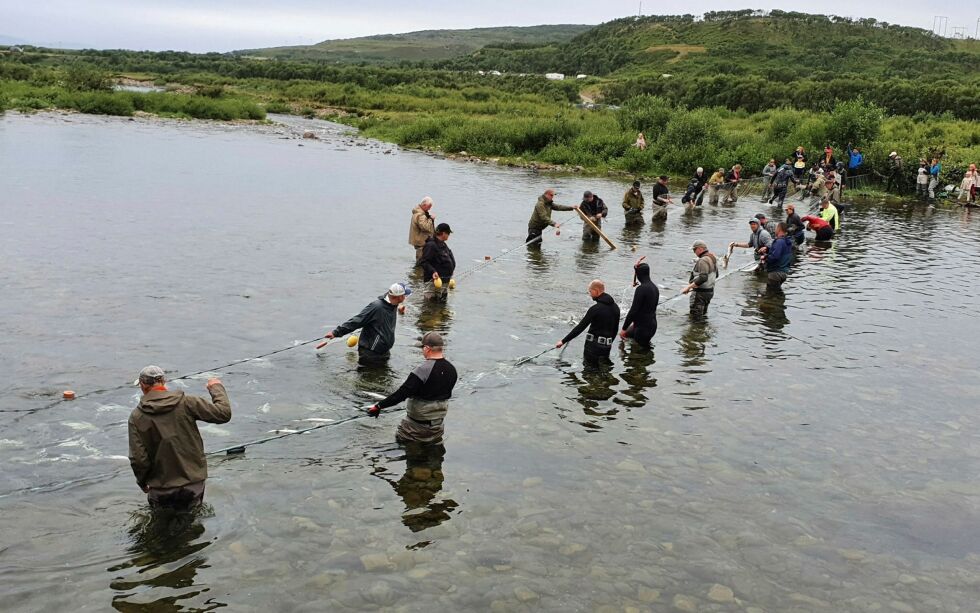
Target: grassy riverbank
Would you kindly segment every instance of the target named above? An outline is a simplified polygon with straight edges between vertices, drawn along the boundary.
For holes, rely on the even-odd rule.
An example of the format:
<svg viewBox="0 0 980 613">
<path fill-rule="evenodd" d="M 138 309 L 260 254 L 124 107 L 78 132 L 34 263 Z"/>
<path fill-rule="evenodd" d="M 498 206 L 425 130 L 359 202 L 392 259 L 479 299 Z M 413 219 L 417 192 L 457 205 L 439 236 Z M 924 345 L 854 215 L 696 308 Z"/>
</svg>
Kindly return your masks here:
<svg viewBox="0 0 980 613">
<path fill-rule="evenodd" d="M 551 82 L 539 74 L 482 74 L 462 67 L 493 67 L 494 58 L 533 68 L 534 61 L 571 62 L 574 39 L 557 56 L 552 48 L 493 47 L 440 69 L 431 64 L 353 65 L 307 61 L 256 60 L 234 55 L 85 50 L 80 52 L 37 49 L 0 54 L 0 110 L 57 108 L 125 116 L 143 112 L 169 117 L 228 120 L 264 118 L 267 112 L 297 114 L 332 119 L 358 127 L 364 135 L 406 146 L 559 171 L 688 176 L 699 166 L 710 169 L 741 163 L 751 177 L 771 158 L 782 160 L 801 144 L 811 156 L 820 156 L 825 145 L 833 145 L 839 160 L 847 143 L 861 147 L 866 159 L 864 172 L 886 173 L 888 152 L 895 150 L 905 158 L 911 178 L 920 157 L 943 159 L 942 183 L 958 183 L 968 163 L 980 161 L 980 128 L 971 99 L 960 105 L 960 90 L 976 81 L 977 71 L 961 70 L 962 80 L 938 93 L 908 89 L 902 78 L 887 76 L 893 67 L 886 53 L 900 59 L 928 51 L 942 54 L 955 66 L 969 66 L 976 50 L 934 39 L 918 30 L 787 16 L 759 20 L 725 15 L 700 23 L 688 19 L 615 21 L 575 38 L 581 43 L 604 44 L 606 64 L 597 77 Z M 770 93 L 750 100 L 737 94 L 765 77 L 768 87 L 804 88 L 824 78 L 820 72 L 766 74 L 780 54 L 792 52 L 791 39 L 808 48 L 834 40 L 824 62 L 870 31 L 875 53 L 847 67 L 907 93 L 900 107 L 877 89 L 864 99 L 861 88 L 838 85 L 802 99 Z M 727 48 L 742 70 L 728 89 L 689 91 L 683 87 L 633 87 L 648 81 L 665 61 L 689 85 L 712 79 L 729 58 L 718 55 Z M 112 91 L 111 84 L 125 76 L 168 88 L 158 92 Z M 585 97 L 605 96 L 619 107 L 577 104 Z M 752 43 L 770 30 L 774 33 L 753 61 Z M 638 132 L 644 132 L 649 146 L 644 152 L 632 146 Z M 628 55 L 613 54 L 616 41 L 630 41 Z M 741 39 L 723 36 L 727 24 L 746 33 Z M 805 67 L 814 59 L 796 51 L 793 56 Z M 797 32 L 788 26 L 795 23 L 807 26 Z M 899 107 L 911 115 L 894 114 Z"/>
</svg>

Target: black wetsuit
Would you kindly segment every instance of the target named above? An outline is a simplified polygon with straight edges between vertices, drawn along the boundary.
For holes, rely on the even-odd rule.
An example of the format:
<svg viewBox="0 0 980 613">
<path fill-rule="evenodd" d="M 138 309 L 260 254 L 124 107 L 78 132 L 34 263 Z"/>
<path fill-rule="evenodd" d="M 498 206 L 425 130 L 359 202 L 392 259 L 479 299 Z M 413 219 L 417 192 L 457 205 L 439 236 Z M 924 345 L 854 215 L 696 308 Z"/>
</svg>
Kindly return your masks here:
<svg viewBox="0 0 980 613">
<path fill-rule="evenodd" d="M 585 316 L 578 325 L 563 338 L 563 343 L 567 343 L 578 336 L 588 326 L 589 330 L 586 336 L 583 356 L 586 365 L 597 365 L 604 357 L 607 361 L 612 345 L 619 329 L 620 309 L 611 296 L 604 293 L 593 299 L 597 302 L 587 311 Z"/>
<path fill-rule="evenodd" d="M 650 347 L 650 342 L 657 330 L 656 310 L 659 302 L 659 288 L 650 278 L 650 267 L 646 264 L 642 264 L 636 268 L 636 276 L 640 284 L 635 290 L 632 304 L 623 322 L 622 328 L 628 336 L 644 347 Z"/>
</svg>

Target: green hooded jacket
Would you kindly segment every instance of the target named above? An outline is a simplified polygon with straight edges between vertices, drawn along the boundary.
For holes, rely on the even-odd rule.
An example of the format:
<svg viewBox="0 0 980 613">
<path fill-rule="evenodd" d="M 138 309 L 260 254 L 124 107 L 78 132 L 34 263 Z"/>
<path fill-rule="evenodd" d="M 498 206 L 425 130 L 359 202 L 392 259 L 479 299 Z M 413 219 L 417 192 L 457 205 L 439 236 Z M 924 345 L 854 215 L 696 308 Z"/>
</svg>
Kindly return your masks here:
<svg viewBox="0 0 980 613">
<path fill-rule="evenodd" d="M 528 223 L 529 230 L 539 231 L 555 224 L 551 218 L 552 211 L 572 211 L 573 207 L 557 204 L 552 201 L 546 200 L 544 194 L 538 198 L 531 217 Z"/>
<path fill-rule="evenodd" d="M 141 488 L 166 488 L 179 487 L 203 481 L 207 478 L 207 465 L 201 436 L 196 421 L 224 424 L 231 419 L 231 407 L 224 386 L 218 382 L 209 388 L 211 401 L 195 396 L 184 395 L 184 392 L 155 388 L 144 394 L 129 419 L 129 458 L 136 479 Z"/>
</svg>

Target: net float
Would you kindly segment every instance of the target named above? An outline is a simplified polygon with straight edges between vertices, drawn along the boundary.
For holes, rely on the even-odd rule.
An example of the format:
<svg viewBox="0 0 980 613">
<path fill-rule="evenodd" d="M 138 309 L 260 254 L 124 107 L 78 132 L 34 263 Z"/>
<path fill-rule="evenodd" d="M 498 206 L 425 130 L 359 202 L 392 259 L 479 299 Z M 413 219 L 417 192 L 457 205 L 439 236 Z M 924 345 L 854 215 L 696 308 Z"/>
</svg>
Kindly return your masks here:
<svg viewBox="0 0 980 613">
<path fill-rule="evenodd" d="M 358 343 L 359 339 L 358 335 L 352 335 L 350 336 L 349 336 L 346 342 L 347 346 L 351 348 L 355 347 Z"/>
</svg>

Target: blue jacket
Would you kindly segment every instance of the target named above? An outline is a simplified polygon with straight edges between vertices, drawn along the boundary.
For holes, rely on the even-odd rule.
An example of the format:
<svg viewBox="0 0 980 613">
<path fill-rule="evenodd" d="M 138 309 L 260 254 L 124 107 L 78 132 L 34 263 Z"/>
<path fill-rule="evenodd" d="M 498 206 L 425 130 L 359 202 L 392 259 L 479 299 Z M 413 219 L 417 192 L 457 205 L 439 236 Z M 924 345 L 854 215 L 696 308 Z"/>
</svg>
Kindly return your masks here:
<svg viewBox="0 0 980 613">
<path fill-rule="evenodd" d="M 858 168 L 862 164 L 863 160 L 863 154 L 859 153 L 852 153 L 849 162 L 849 169 L 854 170 Z"/>
<path fill-rule="evenodd" d="M 936 164 L 932 165 L 930 169 L 930 173 L 933 178 L 938 178 L 938 176 L 941 170 L 941 163 L 937 162 Z"/>
<path fill-rule="evenodd" d="M 766 268 L 767 272 L 788 272 L 793 256 L 793 244 L 792 240 L 788 235 L 773 241 L 769 248 L 766 260 Z"/>
</svg>

